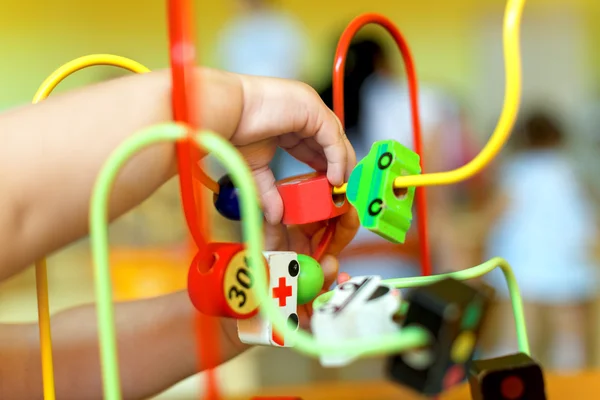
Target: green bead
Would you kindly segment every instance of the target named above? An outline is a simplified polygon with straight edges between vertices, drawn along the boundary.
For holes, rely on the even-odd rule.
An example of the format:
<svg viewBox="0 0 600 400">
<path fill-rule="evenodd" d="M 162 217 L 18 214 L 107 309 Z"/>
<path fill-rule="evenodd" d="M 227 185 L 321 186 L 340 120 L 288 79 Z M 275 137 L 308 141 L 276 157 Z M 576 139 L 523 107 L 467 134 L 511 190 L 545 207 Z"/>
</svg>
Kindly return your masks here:
<svg viewBox="0 0 600 400">
<path fill-rule="evenodd" d="M 298 261 L 300 265 L 300 272 L 298 277 L 297 298 L 297 304 L 300 305 L 308 304 L 315 299 L 323 288 L 324 282 L 324 275 L 320 265 L 314 258 L 302 254 L 298 254 Z"/>
<path fill-rule="evenodd" d="M 374 143 L 368 155 L 359 162 L 352 172 L 348 183 L 346 195 L 348 200 L 356 209 L 362 226 L 390 241 L 396 243 L 403 243 L 412 221 L 412 207 L 415 191 L 415 187 L 410 187 L 403 190 L 394 190 L 393 183 L 395 178 L 402 175 L 413 175 L 421 173 L 420 158 L 417 154 L 394 140 L 385 140 Z"/>
</svg>

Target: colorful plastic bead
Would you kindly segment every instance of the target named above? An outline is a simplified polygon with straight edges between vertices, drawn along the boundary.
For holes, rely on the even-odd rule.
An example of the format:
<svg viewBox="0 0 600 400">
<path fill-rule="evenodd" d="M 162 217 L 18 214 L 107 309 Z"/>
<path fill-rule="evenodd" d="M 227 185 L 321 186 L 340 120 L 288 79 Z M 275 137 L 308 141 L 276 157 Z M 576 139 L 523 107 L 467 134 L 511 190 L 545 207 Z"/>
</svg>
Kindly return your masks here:
<svg viewBox="0 0 600 400">
<path fill-rule="evenodd" d="M 264 251 L 263 255 L 267 261 L 269 272 L 269 283 L 268 292 L 270 299 L 277 308 L 281 315 L 293 329 L 298 329 L 299 325 L 298 306 L 297 302 L 298 294 L 298 278 L 300 271 L 297 253 L 289 251 Z M 242 343 L 280 347 L 293 347 L 295 338 L 278 330 L 265 315 L 258 314 L 251 318 L 237 321 L 238 337 Z"/>
<path fill-rule="evenodd" d="M 529 356 L 523 353 L 517 353 L 495 358 L 474 361 L 470 369 L 469 383 L 473 400 L 519 399 L 536 400 L 546 400 L 544 376 L 541 366 Z"/>
<path fill-rule="evenodd" d="M 219 194 L 214 194 L 213 199 L 215 207 L 222 216 L 230 220 L 239 221 L 241 217 L 239 203 L 239 192 L 228 174 L 219 179 L 218 183 L 219 185 Z"/>
<path fill-rule="evenodd" d="M 311 301 L 315 299 L 323 288 L 324 282 L 324 275 L 320 265 L 314 258 L 302 254 L 298 254 L 298 261 L 300 265 L 300 271 L 298 279 L 298 305 L 302 305 L 310 303 Z"/>
<path fill-rule="evenodd" d="M 257 314 L 259 304 L 252 291 L 254 284 L 254 277 L 248 263 L 247 253 L 243 244 L 237 243 L 210 243 L 206 249 L 212 257 L 212 263 L 206 260 L 211 260 L 207 255 L 198 253 L 192 262 L 188 275 L 188 293 L 192 303 L 197 310 L 208 315 L 244 319 L 249 318 Z M 268 277 L 268 271 L 265 260 L 264 268 Z"/>
<path fill-rule="evenodd" d="M 336 287 L 325 303 L 315 309 L 311 319 L 311 330 L 317 343 L 345 342 L 376 337 L 390 337 L 390 335 L 401 335 L 400 326 L 393 320 L 393 316 L 399 309 L 401 302 L 401 291 L 383 282 L 380 276 L 371 275 L 354 277 Z M 319 361 L 323 367 L 344 367 L 363 355 L 364 349 L 356 349 L 355 351 L 344 354 L 322 354 Z"/>
<path fill-rule="evenodd" d="M 348 183 L 346 195 L 349 201 L 357 210 L 361 225 L 377 234 L 394 243 L 403 243 L 412 221 L 412 207 L 415 191 L 414 187 L 399 190 L 393 187 L 393 182 L 396 177 L 403 175 L 413 175 L 421 173 L 420 162 L 420 156 L 393 139 L 374 143 L 368 155 L 360 161 L 352 172 Z"/>
<path fill-rule="evenodd" d="M 477 289 L 460 281 L 449 278 L 430 285 L 418 288 L 408 296 L 409 307 L 402 328 L 413 327 L 426 330 L 432 345 L 391 356 L 389 366 L 389 375 L 394 381 L 409 387 L 427 396 L 435 396 L 463 381 L 467 376 L 468 367 L 472 359 L 486 312 L 494 290 L 486 286 Z"/>
<path fill-rule="evenodd" d="M 332 192 L 333 188 L 327 179 L 326 174 L 320 173 L 311 173 L 282 180 L 277 183 L 278 190 L 283 202 L 284 209 L 282 222 L 287 225 L 298 225 L 327 220 L 343 214 L 348 211 L 349 205 L 344 195 L 334 196 Z"/>
</svg>

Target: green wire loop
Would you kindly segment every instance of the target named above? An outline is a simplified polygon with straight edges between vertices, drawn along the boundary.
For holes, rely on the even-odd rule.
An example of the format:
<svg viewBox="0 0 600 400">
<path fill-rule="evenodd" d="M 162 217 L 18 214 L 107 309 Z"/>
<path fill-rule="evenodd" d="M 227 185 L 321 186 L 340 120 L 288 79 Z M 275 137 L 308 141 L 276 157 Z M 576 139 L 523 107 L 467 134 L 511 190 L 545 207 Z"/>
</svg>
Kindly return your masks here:
<svg viewBox="0 0 600 400">
<path fill-rule="evenodd" d="M 272 322 L 275 328 L 294 341 L 296 351 L 316 357 L 326 354 L 370 355 L 400 352 L 427 345 L 429 336 L 422 328 L 406 328 L 400 333 L 377 337 L 362 338 L 343 341 L 317 341 L 305 330 L 295 331 L 286 325 L 286 321 L 268 295 L 267 278 L 263 265 L 263 243 L 262 220 L 258 203 L 258 193 L 251 173 L 241 154 L 227 141 L 218 135 L 204 130 L 195 136 L 196 143 L 217 158 L 229 170 L 235 185 L 239 190 L 243 232 L 251 267 L 256 277 L 254 291 L 261 304 L 260 313 Z M 94 186 L 90 208 L 90 236 L 94 265 L 96 298 L 98 317 L 100 353 L 105 400 L 121 400 L 116 334 L 109 262 L 108 227 L 108 206 L 111 189 L 120 170 L 134 154 L 151 145 L 163 142 L 173 142 L 186 138 L 187 128 L 181 125 L 170 123 L 148 128 L 129 138 L 111 154 L 101 171 Z M 450 274 L 426 277 L 387 280 L 392 285 L 406 287 L 422 286 L 449 276 L 463 280 L 483 275 L 497 266 L 501 267 L 508 281 L 519 338 L 519 347 L 524 353 L 529 353 L 522 306 L 517 284 L 509 265 L 504 260 L 497 258 L 471 269 Z M 328 293 L 315 301 L 318 306 L 332 294 Z"/>
<path fill-rule="evenodd" d="M 516 279 L 512 270 L 508 262 L 502 258 L 497 257 L 489 260 L 477 266 L 460 271 L 449 273 L 430 276 L 425 276 L 384 280 L 383 283 L 390 285 L 397 288 L 409 288 L 425 286 L 447 278 L 453 278 L 459 280 L 470 280 L 485 275 L 497 267 L 501 268 L 507 283 L 511 300 L 515 322 L 519 351 L 529 355 L 530 351 L 523 308 L 522 300 Z M 330 291 L 323 294 L 314 300 L 312 308 L 317 309 L 325 304 L 330 298 L 334 291 Z"/>
</svg>

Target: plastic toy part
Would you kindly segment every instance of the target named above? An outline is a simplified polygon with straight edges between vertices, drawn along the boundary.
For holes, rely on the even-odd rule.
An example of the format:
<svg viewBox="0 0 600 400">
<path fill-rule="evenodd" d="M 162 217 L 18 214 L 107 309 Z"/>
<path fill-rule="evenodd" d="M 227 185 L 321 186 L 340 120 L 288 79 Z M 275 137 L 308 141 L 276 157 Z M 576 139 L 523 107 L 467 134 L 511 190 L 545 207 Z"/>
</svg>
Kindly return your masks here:
<svg viewBox="0 0 600 400">
<path fill-rule="evenodd" d="M 470 387 L 473 400 L 546 400 L 544 378 L 542 368 L 534 360 L 524 353 L 518 353 L 496 358 L 474 361 L 470 369 L 469 378 Z"/>
<path fill-rule="evenodd" d="M 403 329 L 414 325 L 428 330 L 433 344 L 427 347 L 406 352 L 390 357 L 389 374 L 393 380 L 428 396 L 434 396 L 456 385 L 466 378 L 466 372 L 471 361 L 482 323 L 490 301 L 491 289 L 478 290 L 460 281 L 449 278 L 415 290 L 408 299 L 410 305 L 403 323 Z"/>
<path fill-rule="evenodd" d="M 297 299 L 298 305 L 304 305 L 313 301 L 318 295 L 323 288 L 324 282 L 324 274 L 320 265 L 315 259 L 306 255 L 298 254 L 298 261 L 300 265 L 300 271 L 298 277 L 298 292 Z"/>
<path fill-rule="evenodd" d="M 319 173 L 312 173 L 293 177 L 279 181 L 277 185 L 278 190 L 283 202 L 284 209 L 282 222 L 287 225 L 298 225 L 331 219 L 343 214 L 348 211 L 349 205 L 344 195 L 332 195 L 333 187 L 329 182 L 325 174 Z"/>
<path fill-rule="evenodd" d="M 225 175 L 218 181 L 219 187 L 219 192 L 213 195 L 213 200 L 216 210 L 224 217 L 230 220 L 239 221 L 241 217 L 240 212 L 238 194 L 238 190 L 234 185 L 229 175 Z"/>
<path fill-rule="evenodd" d="M 297 330 L 299 326 L 299 318 L 297 313 L 298 279 L 300 266 L 296 252 L 274 251 L 272 252 L 263 252 L 268 264 L 270 278 L 269 293 L 274 303 L 286 319 L 288 324 Z M 274 328 L 271 322 L 259 314 L 249 319 L 238 320 L 238 336 L 243 343 L 259 345 L 267 345 L 279 347 L 293 347 L 292 341 L 283 335 Z"/>
<path fill-rule="evenodd" d="M 192 262 L 188 275 L 188 292 L 192 303 L 197 310 L 207 315 L 235 318 L 239 319 L 250 318 L 258 313 L 258 302 L 252 290 L 254 283 L 254 278 L 247 261 L 247 256 L 244 245 L 239 243 L 208 243 L 208 252 L 212 255 L 212 265 L 207 256 L 198 253 Z"/>
<path fill-rule="evenodd" d="M 394 243 L 403 243 L 412 221 L 412 206 L 416 188 L 394 189 L 393 182 L 395 177 L 403 175 L 412 175 L 421 173 L 418 155 L 394 140 L 385 140 L 374 143 L 368 155 L 360 161 L 352 172 L 348 183 L 346 195 L 348 200 L 357 210 L 361 225 Z"/>
<path fill-rule="evenodd" d="M 315 311 L 311 319 L 311 327 L 316 339 L 327 342 L 373 336 L 384 336 L 388 334 L 400 333 L 400 326 L 394 322 L 393 317 L 399 310 L 401 301 L 401 295 L 399 290 L 383 283 L 379 276 L 363 276 L 352 278 L 336 287 L 330 300 Z M 320 359 L 321 365 L 325 367 L 340 367 L 348 364 L 361 355 L 357 352 L 353 354 L 337 355 L 322 355 Z"/>
</svg>

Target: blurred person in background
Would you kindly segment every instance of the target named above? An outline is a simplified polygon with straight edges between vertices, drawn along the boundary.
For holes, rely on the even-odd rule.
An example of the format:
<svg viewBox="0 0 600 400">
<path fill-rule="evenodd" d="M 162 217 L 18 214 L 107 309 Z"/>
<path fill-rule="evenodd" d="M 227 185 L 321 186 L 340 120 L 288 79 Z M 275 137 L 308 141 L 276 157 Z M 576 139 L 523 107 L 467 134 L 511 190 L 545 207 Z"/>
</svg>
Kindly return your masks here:
<svg viewBox="0 0 600 400">
<path fill-rule="evenodd" d="M 306 57 L 307 39 L 303 26 L 295 17 L 281 10 L 277 9 L 275 0 L 236 0 L 240 13 L 229 21 L 223 29 L 218 40 L 218 47 L 220 68 L 236 73 L 299 80 L 302 73 L 302 66 Z"/>
<path fill-rule="evenodd" d="M 481 227 L 490 226 L 487 244 L 487 258 L 498 256 L 505 258 L 512 266 L 524 301 L 528 332 L 532 343 L 532 354 L 553 369 L 573 370 L 585 367 L 587 360 L 586 334 L 589 323 L 587 317 L 588 307 L 597 289 L 597 272 L 592 253 L 593 245 L 597 237 L 596 214 L 586 190 L 565 150 L 565 136 L 559 123 L 546 112 L 534 112 L 525 119 L 522 127 L 516 131 L 510 144 L 513 148 L 508 157 L 498 168 L 497 188 L 480 219 Z M 500 270 L 496 269 L 485 277 L 496 288 L 499 301 L 496 320 L 490 321 L 499 325 L 492 330 L 496 335 L 490 356 L 505 355 L 518 349 L 506 283 Z"/>
</svg>

